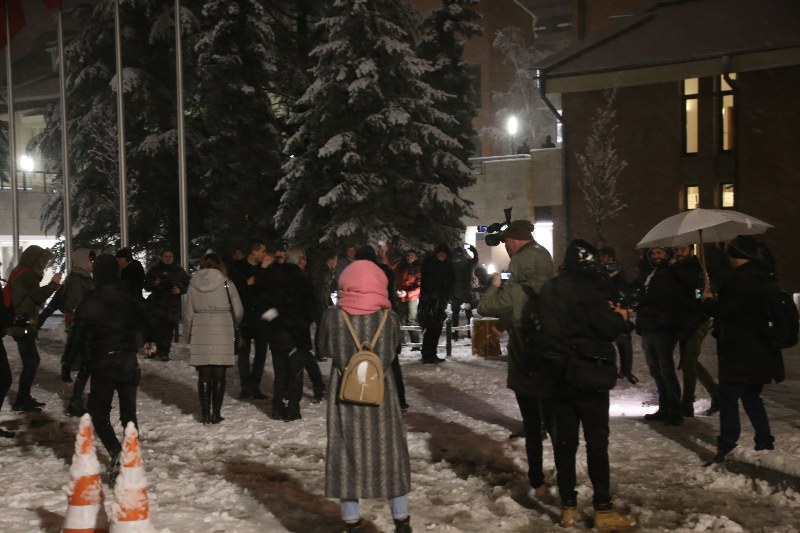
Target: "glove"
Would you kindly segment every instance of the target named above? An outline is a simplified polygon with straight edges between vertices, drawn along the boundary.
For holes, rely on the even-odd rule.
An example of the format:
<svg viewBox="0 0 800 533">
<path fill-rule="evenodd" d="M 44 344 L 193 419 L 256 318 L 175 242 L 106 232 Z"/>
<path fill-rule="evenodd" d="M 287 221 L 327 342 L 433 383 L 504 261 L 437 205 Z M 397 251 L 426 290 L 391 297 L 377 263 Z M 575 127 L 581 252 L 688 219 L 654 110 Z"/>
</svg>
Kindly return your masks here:
<svg viewBox="0 0 800 533">
<path fill-rule="evenodd" d="M 639 381 L 637 377 L 631 373 L 629 372 L 628 372 L 621 375 L 625 378 L 633 385 L 636 385 Z"/>
<path fill-rule="evenodd" d="M 279 316 L 279 311 L 275 308 L 270 308 L 261 315 L 262 320 L 264 320 L 270 322 Z"/>
<path fill-rule="evenodd" d="M 61 368 L 61 378 L 62 382 L 67 383 L 71 383 L 72 381 L 70 369 L 70 365 L 62 365 Z"/>
</svg>

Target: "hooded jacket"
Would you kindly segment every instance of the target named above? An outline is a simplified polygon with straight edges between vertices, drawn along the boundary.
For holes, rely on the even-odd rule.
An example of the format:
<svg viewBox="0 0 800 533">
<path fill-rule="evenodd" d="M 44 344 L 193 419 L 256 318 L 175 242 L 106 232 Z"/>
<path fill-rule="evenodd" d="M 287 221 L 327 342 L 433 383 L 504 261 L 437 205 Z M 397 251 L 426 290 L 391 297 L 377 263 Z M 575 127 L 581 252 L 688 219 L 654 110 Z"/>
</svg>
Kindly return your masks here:
<svg viewBox="0 0 800 533">
<path fill-rule="evenodd" d="M 214 268 L 204 268 L 193 273 L 183 308 L 184 326 L 184 334 L 187 338 L 190 346 L 190 365 L 196 366 L 213 364 L 230 366 L 235 363 L 234 343 L 235 335 L 235 327 L 241 321 L 244 311 L 236 286 L 219 270 Z"/>
<path fill-rule="evenodd" d="M 92 278 L 92 268 L 89 249 L 81 248 L 74 251 L 72 255 L 71 268 L 64 284 L 64 311 L 72 314 L 87 292 L 94 289 L 94 282 Z"/>
<path fill-rule="evenodd" d="M 534 292 L 539 293 L 545 284 L 555 273 L 551 256 L 546 249 L 534 241 L 530 241 L 519 249 L 512 257 L 509 267 L 511 279 L 501 288 L 490 285 L 478 303 L 478 313 L 483 316 L 499 317 L 501 328 L 508 329 L 509 335 L 508 347 L 509 359 L 507 386 L 522 396 L 538 398 L 550 396 L 549 382 L 541 376 L 530 375 L 522 369 L 526 366 L 522 359 L 525 353 L 526 326 L 524 322 L 530 300 L 522 285 L 529 286 Z"/>
<path fill-rule="evenodd" d="M 35 325 L 37 321 L 40 309 L 49 296 L 59 288 L 59 284 L 52 281 L 46 285 L 40 286 L 46 266 L 53 257 L 53 253 L 50 249 L 42 248 L 36 245 L 31 245 L 21 254 L 18 266 L 12 271 L 6 290 L 10 291 L 11 301 L 15 315 L 26 315 L 30 323 L 27 327 L 17 326 L 12 326 L 7 329 L 6 334 L 12 336 L 20 336 L 35 331 Z"/>
</svg>

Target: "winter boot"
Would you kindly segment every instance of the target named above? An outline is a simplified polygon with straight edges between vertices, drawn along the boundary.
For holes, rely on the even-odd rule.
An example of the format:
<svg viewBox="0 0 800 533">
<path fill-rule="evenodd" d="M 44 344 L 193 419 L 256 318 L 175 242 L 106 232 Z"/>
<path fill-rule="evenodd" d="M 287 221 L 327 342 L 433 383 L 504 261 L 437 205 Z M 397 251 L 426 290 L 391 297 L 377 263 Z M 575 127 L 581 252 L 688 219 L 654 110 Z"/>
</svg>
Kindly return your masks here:
<svg viewBox="0 0 800 533">
<path fill-rule="evenodd" d="M 285 414 L 283 420 L 289 422 L 301 419 L 300 406 L 295 402 L 289 402 L 288 406 L 286 409 Z"/>
<path fill-rule="evenodd" d="M 80 397 L 76 398 L 71 398 L 68 403 L 67 414 L 73 417 L 80 417 L 87 412 Z"/>
<path fill-rule="evenodd" d="M 117 452 L 112 455 L 111 462 L 108 469 L 108 483 L 110 487 L 113 487 L 118 476 L 119 476 L 121 468 L 120 461 L 121 463 L 121 452 Z"/>
<path fill-rule="evenodd" d="M 203 424 L 209 424 L 211 421 L 211 381 L 198 381 L 198 390 L 200 405 L 200 419 Z"/>
<path fill-rule="evenodd" d="M 716 396 L 712 396 L 710 407 L 703 413 L 707 416 L 711 416 L 718 412 L 719 410 L 719 404 Z"/>
<path fill-rule="evenodd" d="M 394 520 L 395 528 L 395 533 L 412 533 L 413 530 L 410 526 L 410 517 L 406 517 L 405 519 L 401 520 Z"/>
<path fill-rule="evenodd" d="M 682 407 L 681 412 L 682 416 L 686 418 L 690 418 L 694 417 L 694 399 L 684 399 L 682 403 Z"/>
<path fill-rule="evenodd" d="M 324 398 L 325 388 L 324 384 L 319 386 L 313 386 L 313 396 L 311 400 L 311 404 L 317 404 L 322 402 Z"/>
<path fill-rule="evenodd" d="M 220 380 L 215 378 L 211 384 L 211 405 L 212 411 L 210 420 L 212 424 L 218 424 L 225 419 L 221 416 L 221 406 L 223 402 L 225 391 L 225 386 L 226 384 L 224 378 Z"/>
<path fill-rule="evenodd" d="M 613 507 L 612 509 L 600 511 L 600 510 L 595 511 L 595 526 L 599 533 L 605 533 L 631 531 L 637 527 L 636 521 L 630 515 L 623 515 Z"/>
<path fill-rule="evenodd" d="M 566 528 L 569 527 L 575 527 L 577 519 L 577 506 L 572 506 L 566 505 L 562 507 L 560 520 L 559 525 Z"/>
<path fill-rule="evenodd" d="M 271 418 L 275 420 L 283 420 L 286 415 L 286 405 L 281 401 L 273 401 L 272 406 L 272 413 Z"/>
</svg>

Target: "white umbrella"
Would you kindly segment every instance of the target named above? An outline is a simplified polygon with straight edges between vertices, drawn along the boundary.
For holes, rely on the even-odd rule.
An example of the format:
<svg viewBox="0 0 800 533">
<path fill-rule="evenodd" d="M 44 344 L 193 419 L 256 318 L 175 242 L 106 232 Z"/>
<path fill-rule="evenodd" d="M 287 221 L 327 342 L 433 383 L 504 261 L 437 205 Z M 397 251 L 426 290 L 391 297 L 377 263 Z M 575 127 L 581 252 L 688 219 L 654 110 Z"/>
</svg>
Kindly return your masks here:
<svg viewBox="0 0 800 533">
<path fill-rule="evenodd" d="M 680 213 L 663 220 L 651 229 L 636 246 L 637 248 L 664 247 L 671 247 L 696 243 L 721 242 L 731 240 L 739 235 L 752 235 L 761 234 L 773 226 L 763 221 L 740 212 L 729 210 L 703 209 L 698 208 Z"/>
</svg>

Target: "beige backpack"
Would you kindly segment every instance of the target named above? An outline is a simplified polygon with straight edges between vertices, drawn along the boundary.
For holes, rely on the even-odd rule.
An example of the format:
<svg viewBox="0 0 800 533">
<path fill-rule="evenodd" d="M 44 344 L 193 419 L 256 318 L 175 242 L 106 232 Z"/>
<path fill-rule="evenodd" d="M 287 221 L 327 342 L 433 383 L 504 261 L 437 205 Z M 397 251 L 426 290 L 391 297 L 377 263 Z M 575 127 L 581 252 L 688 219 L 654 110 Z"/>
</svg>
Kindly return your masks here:
<svg viewBox="0 0 800 533">
<path fill-rule="evenodd" d="M 378 406 L 382 404 L 384 396 L 384 373 L 380 358 L 374 353 L 373 349 L 380 336 L 390 311 L 386 309 L 371 343 L 366 342 L 362 343 L 358 337 L 347 313 L 342 309 L 342 314 L 358 350 L 349 360 L 343 372 L 339 392 L 339 401 L 349 403 Z"/>
</svg>

